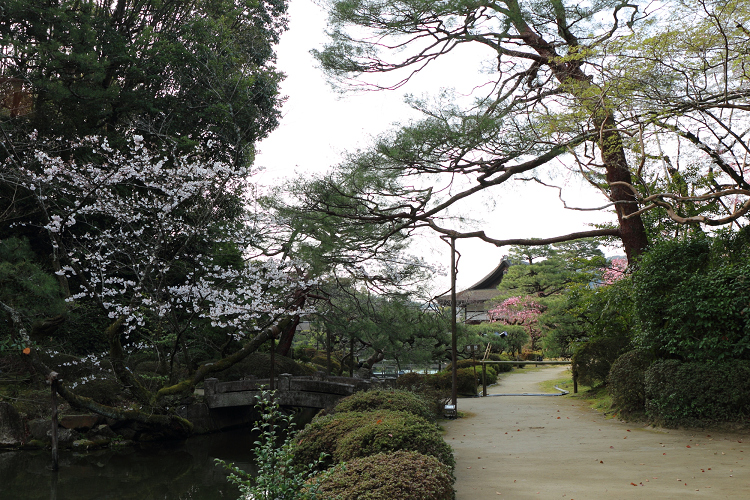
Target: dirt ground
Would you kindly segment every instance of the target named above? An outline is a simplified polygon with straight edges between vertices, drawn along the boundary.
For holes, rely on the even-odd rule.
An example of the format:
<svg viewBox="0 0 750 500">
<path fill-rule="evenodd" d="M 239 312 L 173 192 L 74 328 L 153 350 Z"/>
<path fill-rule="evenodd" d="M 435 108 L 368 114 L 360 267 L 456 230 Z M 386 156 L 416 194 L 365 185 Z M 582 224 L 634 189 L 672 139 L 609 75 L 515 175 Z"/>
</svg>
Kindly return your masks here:
<svg viewBox="0 0 750 500">
<path fill-rule="evenodd" d="M 606 418 L 583 403 L 564 396 L 553 397 L 533 396 L 497 396 L 482 398 L 463 398 L 458 400 L 458 410 L 465 413 L 466 417 L 444 423 L 446 441 L 453 447 L 457 463 L 455 472 L 457 500 L 516 499 L 556 499 L 575 500 L 598 499 L 672 499 L 695 498 L 720 499 L 750 499 L 750 434 L 707 431 L 656 429 Z M 512 374 L 488 390 L 489 394 L 540 392 L 539 382 L 564 377 L 567 367 L 554 366 Z"/>
</svg>

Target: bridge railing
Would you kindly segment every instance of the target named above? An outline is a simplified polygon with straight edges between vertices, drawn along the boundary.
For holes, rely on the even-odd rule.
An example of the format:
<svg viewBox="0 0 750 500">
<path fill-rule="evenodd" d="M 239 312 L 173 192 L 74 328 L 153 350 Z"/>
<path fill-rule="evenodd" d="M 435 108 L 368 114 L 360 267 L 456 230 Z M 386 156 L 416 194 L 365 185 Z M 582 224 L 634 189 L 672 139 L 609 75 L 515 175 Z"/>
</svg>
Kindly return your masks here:
<svg viewBox="0 0 750 500">
<path fill-rule="evenodd" d="M 343 397 L 348 396 L 360 390 L 368 390 L 371 382 L 363 379 L 319 375 L 294 377 L 289 374 L 282 374 L 275 379 L 276 399 L 281 405 L 323 408 L 330 406 Z M 270 379 L 257 379 L 252 377 L 246 379 L 228 382 L 220 382 L 216 379 L 205 379 L 204 384 L 204 399 L 209 408 L 255 405 L 258 397 L 262 391 L 270 386 Z"/>
</svg>

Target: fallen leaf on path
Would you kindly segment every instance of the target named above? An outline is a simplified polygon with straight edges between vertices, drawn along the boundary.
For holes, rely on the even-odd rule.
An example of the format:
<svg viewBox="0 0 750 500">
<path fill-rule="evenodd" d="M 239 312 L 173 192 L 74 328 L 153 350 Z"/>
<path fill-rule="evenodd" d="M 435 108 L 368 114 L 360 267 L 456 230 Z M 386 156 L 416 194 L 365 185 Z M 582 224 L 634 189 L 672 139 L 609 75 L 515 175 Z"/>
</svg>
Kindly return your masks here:
<svg viewBox="0 0 750 500">
<path fill-rule="evenodd" d="M 691 448 L 691 446 L 689 445 L 685 446 L 688 448 Z"/>
</svg>

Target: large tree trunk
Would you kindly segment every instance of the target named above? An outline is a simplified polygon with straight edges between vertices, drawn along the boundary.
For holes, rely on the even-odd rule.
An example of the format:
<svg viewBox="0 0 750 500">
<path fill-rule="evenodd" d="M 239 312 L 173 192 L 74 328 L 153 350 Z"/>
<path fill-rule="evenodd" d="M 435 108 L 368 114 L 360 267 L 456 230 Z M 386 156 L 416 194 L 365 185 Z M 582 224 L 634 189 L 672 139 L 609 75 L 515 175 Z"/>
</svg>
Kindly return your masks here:
<svg viewBox="0 0 750 500">
<path fill-rule="evenodd" d="M 518 4 L 514 1 L 507 4 L 516 12 L 513 18 L 514 24 L 525 44 L 537 53 L 551 70 L 558 81 L 567 87 L 567 91 L 591 114 L 592 124 L 599 133 L 598 146 L 600 150 L 607 181 L 610 185 L 610 199 L 615 205 L 620 227 L 620 237 L 629 262 L 633 262 L 648 247 L 648 239 L 644 224 L 640 216 L 627 217 L 638 210 L 634 194 L 622 185 L 612 185 L 612 183 L 621 182 L 632 185 L 632 178 L 625 153 L 621 134 L 617 131 L 613 108 L 609 107 L 603 91 L 594 85 L 581 68 L 581 62 L 573 58 L 569 60 L 560 57 L 554 46 L 545 40 L 525 22 Z M 564 32 L 566 41 L 571 51 L 578 47 L 578 42 L 570 33 Z M 567 24 L 564 17 L 559 20 L 561 27 Z"/>
<path fill-rule="evenodd" d="M 295 315 L 291 318 L 291 322 L 285 326 L 282 330 L 276 350 L 276 353 L 282 356 L 289 356 L 289 355 L 296 330 L 301 320 L 300 315 Z M 301 309 L 305 304 L 307 296 L 304 290 L 296 290 L 294 294 L 293 309 Z"/>
</svg>

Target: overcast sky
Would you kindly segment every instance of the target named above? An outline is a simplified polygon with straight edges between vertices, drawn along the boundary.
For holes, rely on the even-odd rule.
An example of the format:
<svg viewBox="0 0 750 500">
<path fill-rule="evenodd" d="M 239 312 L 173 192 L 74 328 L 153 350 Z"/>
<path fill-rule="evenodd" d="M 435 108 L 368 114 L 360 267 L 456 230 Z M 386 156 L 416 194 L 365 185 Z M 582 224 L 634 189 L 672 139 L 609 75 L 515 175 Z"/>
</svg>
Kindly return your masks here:
<svg viewBox="0 0 750 500">
<path fill-rule="evenodd" d="M 397 91 L 362 92 L 343 96 L 333 91 L 310 53 L 310 49 L 322 47 L 325 41 L 326 13 L 311 0 L 290 0 L 290 30 L 283 35 L 278 50 L 278 68 L 287 75 L 281 87 L 286 98 L 280 127 L 259 144 L 259 153 L 256 164 L 265 168 L 260 183 L 278 185 L 285 179 L 323 172 L 339 162 L 342 153 L 366 147 L 372 138 L 400 123 L 418 118 L 418 114 L 404 103 L 404 94 L 436 93 L 441 87 L 455 87 L 460 92 L 468 92 L 474 87 L 471 78 L 479 73 L 483 54 L 467 53 L 459 54 L 441 67 L 432 68 Z M 587 229 L 586 223 L 614 221 L 612 214 L 564 210 L 555 190 L 525 183 L 514 183 L 462 207 L 463 213 L 477 219 L 470 229 L 484 229 L 488 235 L 498 238 L 549 237 Z M 493 269 L 509 250 L 477 241 L 459 240 L 456 248 L 462 254 L 457 281 L 459 290 L 472 285 Z M 448 246 L 436 237 L 426 235 L 418 241 L 418 253 L 430 262 L 447 268 L 449 264 Z M 599 206 L 605 203 L 604 198 L 576 180 L 559 180 L 568 183 L 566 200 L 580 206 Z M 447 288 L 449 281 L 447 275 L 439 278 L 438 288 Z M 607 254 L 620 253 L 617 249 L 608 249 Z"/>
</svg>

